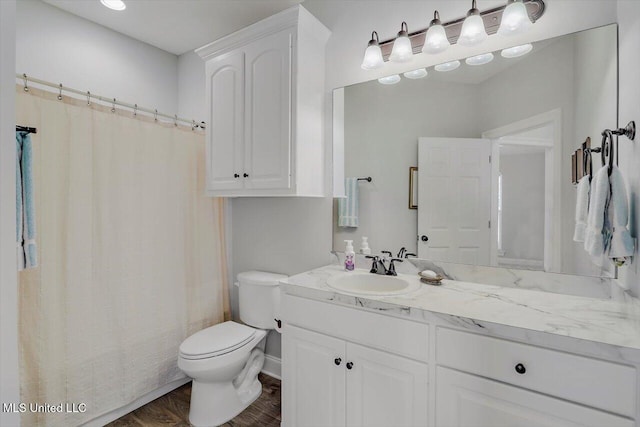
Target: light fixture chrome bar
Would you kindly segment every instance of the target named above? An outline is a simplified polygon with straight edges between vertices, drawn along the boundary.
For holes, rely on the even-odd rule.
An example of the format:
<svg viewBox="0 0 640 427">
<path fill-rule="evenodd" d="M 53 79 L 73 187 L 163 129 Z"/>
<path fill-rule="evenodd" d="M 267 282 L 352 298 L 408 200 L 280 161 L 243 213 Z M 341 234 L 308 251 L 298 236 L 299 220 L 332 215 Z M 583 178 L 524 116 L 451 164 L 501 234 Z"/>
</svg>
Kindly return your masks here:
<svg viewBox="0 0 640 427">
<path fill-rule="evenodd" d="M 508 4 L 480 12 L 481 18 L 482 16 L 487 34 L 491 35 L 496 33 L 500 25 L 502 14 Z M 446 31 L 448 40 L 452 45 L 456 43 L 459 37 L 462 26 L 466 16 L 450 21 L 442 24 Z M 544 14 L 546 7 L 544 0 L 523 0 L 530 18 L 534 23 Z M 413 53 L 417 54 L 421 53 L 424 44 L 427 28 L 420 30 L 408 34 L 412 45 Z M 384 60 L 388 62 L 395 37 L 379 43 Z"/>
<path fill-rule="evenodd" d="M 32 83 L 57 89 L 60 98 L 63 92 L 72 93 L 87 98 L 88 104 L 92 100 L 96 100 L 112 106 L 112 108 L 116 105 L 127 108 L 132 110 L 134 117 L 139 112 L 144 112 L 155 118 L 162 117 L 168 119 L 170 123 L 174 123 L 181 122 L 189 125 L 193 129 L 198 128 L 205 129 L 205 122 L 197 122 L 193 120 L 177 117 L 177 115 L 171 115 L 159 112 L 155 109 L 144 108 L 135 104 L 131 104 L 117 100 L 114 98 L 109 98 L 89 92 L 82 91 L 51 82 L 31 77 L 24 74 L 16 74 L 16 79 L 22 81 L 27 92 L 28 90 L 28 83 Z"/>
</svg>

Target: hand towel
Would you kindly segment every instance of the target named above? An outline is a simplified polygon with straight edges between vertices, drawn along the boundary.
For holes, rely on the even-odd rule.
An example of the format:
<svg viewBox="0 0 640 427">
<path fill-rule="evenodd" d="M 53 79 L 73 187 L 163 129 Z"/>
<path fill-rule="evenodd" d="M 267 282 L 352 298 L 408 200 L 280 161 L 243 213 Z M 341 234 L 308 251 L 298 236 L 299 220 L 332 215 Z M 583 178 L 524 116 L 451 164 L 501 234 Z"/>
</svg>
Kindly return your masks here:
<svg viewBox="0 0 640 427">
<path fill-rule="evenodd" d="M 587 252 L 592 258 L 595 264 L 601 266 L 605 247 L 606 232 L 605 223 L 606 215 L 609 198 L 609 179 L 607 167 L 602 167 L 594 174 L 591 184 L 591 191 L 584 240 L 584 247 Z"/>
<path fill-rule="evenodd" d="M 28 268 L 32 268 L 36 267 L 38 262 L 37 258 L 35 208 L 32 169 L 32 141 L 29 133 L 25 132 L 16 132 L 16 231 L 17 253 L 17 266 L 19 271 Z"/>
<path fill-rule="evenodd" d="M 585 176 L 579 180 L 577 188 L 577 195 L 575 217 L 575 224 L 573 240 L 576 242 L 584 242 L 585 236 L 585 231 L 587 220 L 589 201 L 589 195 L 591 184 L 589 176 Z"/>
<path fill-rule="evenodd" d="M 358 227 L 359 223 L 358 216 L 359 203 L 358 196 L 359 196 L 358 189 L 358 181 L 356 177 L 345 178 L 345 190 L 346 198 L 338 199 L 338 227 Z"/>
<path fill-rule="evenodd" d="M 635 245 L 628 228 L 629 210 L 626 188 L 623 176 L 618 167 L 614 166 L 609 180 L 611 189 L 611 200 L 609 204 L 609 213 L 610 223 L 612 227 L 611 234 L 611 238 L 608 251 L 608 257 L 620 265 L 624 264 L 634 253 Z"/>
</svg>

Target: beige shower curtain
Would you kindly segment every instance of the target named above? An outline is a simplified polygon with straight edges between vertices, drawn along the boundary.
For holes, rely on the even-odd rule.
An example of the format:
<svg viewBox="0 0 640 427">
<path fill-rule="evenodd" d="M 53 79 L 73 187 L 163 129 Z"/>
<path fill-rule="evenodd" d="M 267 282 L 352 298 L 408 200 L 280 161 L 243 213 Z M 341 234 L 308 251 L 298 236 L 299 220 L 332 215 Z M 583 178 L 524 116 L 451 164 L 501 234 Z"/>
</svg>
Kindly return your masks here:
<svg viewBox="0 0 640 427">
<path fill-rule="evenodd" d="M 75 426 L 130 403 L 145 394 L 184 376 L 177 367 L 178 346 L 191 333 L 229 318 L 224 241 L 224 200 L 204 197 L 204 136 L 190 130 L 156 123 L 151 119 L 135 118 L 127 111 L 110 112 L 109 108 L 69 99 L 57 100 L 55 94 L 32 89 L 27 94 L 19 86 L 17 100 L 17 123 L 36 127 L 33 164 L 40 267 L 20 273 L 21 400 L 25 403 L 86 405 L 85 413 L 23 413 L 23 425 Z"/>
</svg>

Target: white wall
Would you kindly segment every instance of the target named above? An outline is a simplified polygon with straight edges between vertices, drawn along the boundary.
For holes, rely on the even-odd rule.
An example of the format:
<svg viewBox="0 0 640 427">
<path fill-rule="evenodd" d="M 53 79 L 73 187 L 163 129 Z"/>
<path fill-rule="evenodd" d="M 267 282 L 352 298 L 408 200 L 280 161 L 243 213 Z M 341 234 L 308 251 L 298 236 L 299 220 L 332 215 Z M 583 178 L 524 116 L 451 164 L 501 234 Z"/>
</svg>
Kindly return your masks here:
<svg viewBox="0 0 640 427">
<path fill-rule="evenodd" d="M 417 253 L 417 209 L 408 209 L 409 167 L 418 165 L 418 138 L 427 136 L 434 137 L 477 137 L 479 133 L 476 110 L 478 91 L 477 85 L 449 83 L 429 78 L 414 80 L 404 79 L 399 83 L 392 86 L 382 85 L 374 81 L 345 88 L 345 177 L 373 177 L 373 182 L 359 182 L 359 228 L 338 228 L 336 214 L 337 198 L 335 204 L 333 226 L 334 235 L 333 248 L 337 251 L 344 251 L 344 239 L 354 240 L 355 250 L 359 249 L 362 236 L 367 236 L 373 253 L 378 253 L 382 250 L 390 250 L 394 253 L 404 246 L 410 252 Z M 444 110 L 452 114 L 440 114 Z"/>
<path fill-rule="evenodd" d="M 178 60 L 176 56 L 98 25 L 37 0 L 19 0 L 17 4 L 17 41 L 16 72 L 21 73 L 81 90 L 108 97 L 112 97 L 169 114 L 176 113 L 178 102 Z"/>
<path fill-rule="evenodd" d="M 205 74 L 204 61 L 194 52 L 188 52 L 178 56 L 178 109 L 180 117 L 191 118 L 197 121 L 206 121 L 205 88 Z"/>
<path fill-rule="evenodd" d="M 617 10 L 619 22 L 619 69 L 620 100 L 619 109 L 619 124 L 623 127 L 629 120 L 635 120 L 637 125 L 640 125 L 640 80 L 638 76 L 640 68 L 640 58 L 638 54 L 640 50 L 640 2 L 636 0 L 617 0 Z M 619 141 L 620 153 L 620 168 L 624 175 L 629 187 L 631 219 L 631 234 L 637 239 L 640 234 L 640 166 L 640 134 L 637 134 L 634 143 L 621 136 Z M 636 253 L 633 264 L 619 269 L 620 282 L 629 289 L 636 296 L 640 296 L 640 260 L 638 260 L 638 249 L 636 245 Z"/>
<path fill-rule="evenodd" d="M 525 152 L 505 154 L 500 153 L 500 171 L 502 175 L 503 189 L 502 204 L 503 208 L 502 225 L 502 246 L 505 258 L 524 260 L 537 260 L 542 262 L 544 258 L 545 181 L 545 156 L 544 151 L 536 152 L 527 152 L 525 147 Z"/>
<path fill-rule="evenodd" d="M 18 307 L 15 238 L 15 108 L 14 74 L 15 48 L 15 14 L 16 4 L 14 0 L 2 0 L 0 4 L 0 73 L 0 155 L 0 234 L 1 238 L 0 243 L 0 332 L 0 403 L 18 403 L 20 398 L 19 390 L 17 317 Z M 0 416 L 0 426 L 20 426 L 20 414 L 1 411 Z"/>
</svg>

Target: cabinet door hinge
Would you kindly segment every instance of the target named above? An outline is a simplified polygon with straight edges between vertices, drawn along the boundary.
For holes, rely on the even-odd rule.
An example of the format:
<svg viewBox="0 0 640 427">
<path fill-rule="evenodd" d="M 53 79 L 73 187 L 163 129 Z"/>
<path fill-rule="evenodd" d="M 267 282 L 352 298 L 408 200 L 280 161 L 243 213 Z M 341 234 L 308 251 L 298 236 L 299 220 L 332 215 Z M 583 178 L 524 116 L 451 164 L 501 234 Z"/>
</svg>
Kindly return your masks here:
<svg viewBox="0 0 640 427">
<path fill-rule="evenodd" d="M 491 220 L 489 220 L 488 223 L 488 228 L 491 228 Z"/>
<path fill-rule="evenodd" d="M 493 156 L 489 155 L 489 162 L 491 165 L 492 161 L 492 157 Z"/>
</svg>

